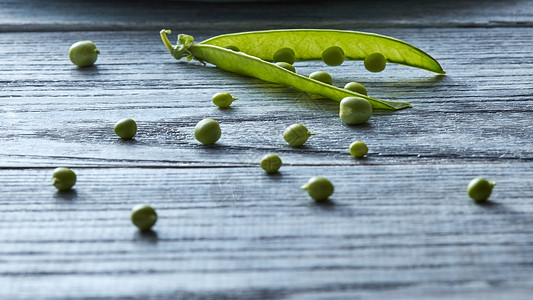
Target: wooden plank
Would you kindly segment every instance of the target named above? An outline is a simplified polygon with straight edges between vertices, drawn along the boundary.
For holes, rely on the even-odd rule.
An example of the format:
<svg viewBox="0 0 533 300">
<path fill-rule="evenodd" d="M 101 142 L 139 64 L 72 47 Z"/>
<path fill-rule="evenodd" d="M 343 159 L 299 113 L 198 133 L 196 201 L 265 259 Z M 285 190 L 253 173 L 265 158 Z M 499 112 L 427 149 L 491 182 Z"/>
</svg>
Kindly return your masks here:
<svg viewBox="0 0 533 300">
<path fill-rule="evenodd" d="M 79 1 L 0 1 L 0 255 L 0 299 L 384 299 L 529 299 L 533 288 L 532 197 L 532 99 L 531 1 L 502 2 L 483 0 L 463 2 L 395 1 L 365 2 L 333 1 L 326 7 L 323 2 L 215 3 L 156 1 L 146 8 L 145 2 L 91 1 L 91 6 Z M 159 41 L 158 29 L 169 26 L 194 35 L 198 40 L 229 31 L 289 27 L 358 29 L 371 25 L 371 31 L 401 38 L 427 51 L 441 62 L 448 75 L 437 77 L 428 72 L 390 65 L 384 73 L 370 74 L 356 61 L 328 69 L 339 87 L 352 80 L 362 82 L 374 97 L 413 102 L 413 109 L 376 114 L 366 126 L 345 126 L 338 121 L 336 103 L 288 88 L 172 59 Z M 95 68 L 77 69 L 65 55 L 73 41 L 93 39 L 102 52 Z M 224 135 L 217 147 L 203 147 L 193 140 L 192 130 L 198 119 L 212 116 L 221 122 Z M 153 233 L 141 234 L 129 223 L 129 209 L 139 202 L 150 202 L 161 217 Z M 315 205 L 299 186 L 313 175 L 327 176 L 336 186 L 331 203 Z M 475 205 L 465 194 L 466 184 L 477 175 L 498 181 L 489 205 Z M 289 148 L 280 137 L 284 127 L 300 121 L 317 133 L 303 149 Z M 79 180 L 73 192 L 57 193 L 49 184 L 52 168 L 62 165 L 75 168 Z M 133 142 L 122 142 L 112 134 L 112 125 L 126 115 L 139 121 L 139 135 Z M 277 151 L 285 162 L 279 175 L 267 176 L 257 165 L 262 154 Z M 210 96 L 223 89 L 241 98 L 231 110 L 220 111 L 210 103 Z M 355 160 L 347 152 L 347 145 L 357 138 L 371 146 L 367 159 Z M 300 62 L 295 65 L 302 75 L 325 67 L 320 62 Z"/>
<path fill-rule="evenodd" d="M 481 161 L 524 161 L 533 158 L 531 111 L 532 50 L 523 46 L 525 41 L 533 38 L 531 29 L 495 29 L 389 29 L 376 32 L 403 38 L 426 50 L 440 60 L 448 74 L 442 78 L 421 70 L 391 65 L 381 74 L 371 74 L 362 68 L 360 62 L 348 62 L 342 66 L 326 68 L 335 76 L 335 85 L 342 86 L 345 82 L 356 80 L 366 85 L 371 95 L 379 98 L 412 102 L 415 107 L 397 112 L 376 114 L 366 126 L 347 126 L 342 124 L 337 115 L 337 103 L 285 87 L 195 64 L 175 61 L 163 47 L 156 32 L 121 33 L 118 37 L 105 32 L 4 34 L 0 36 L 0 69 L 2 74 L 0 139 L 2 143 L 0 167 L 54 166 L 59 163 L 74 166 L 225 166 L 254 164 L 267 152 L 279 152 L 287 164 L 300 165 L 318 164 L 345 165 L 406 163 L 445 163 L 458 160 Z M 79 69 L 71 64 L 66 55 L 69 44 L 80 39 L 94 39 L 102 52 L 95 68 Z M 205 117 L 212 117 L 220 121 L 224 135 L 216 147 L 202 147 L 194 139 L 192 133 L 195 123 Z M 286 126 L 297 122 L 305 123 L 316 134 L 303 149 L 290 148 L 283 140 L 281 134 Z M 139 122 L 139 136 L 132 142 L 121 142 L 111 130 L 115 122 L 123 117 L 132 117 Z M 210 101 L 211 95 L 220 91 L 228 91 L 240 98 L 231 110 L 219 110 Z M 355 160 L 347 154 L 347 145 L 358 139 L 363 140 L 371 147 L 367 160 Z M 302 62 L 296 64 L 299 73 L 306 74 L 325 67 L 319 62 Z M 32 51 L 36 39 L 42 39 L 38 52 Z M 199 40 L 208 37 L 200 33 Z"/>
<path fill-rule="evenodd" d="M 26 0 L 21 1 L 1 0 L 0 5 L 1 18 L 0 31 L 23 31 L 136 30 L 155 30 L 169 26 L 186 30 L 211 30 L 215 28 L 226 28 L 226 30 L 254 30 L 272 28 L 325 28 L 370 27 L 374 28 L 387 27 L 490 27 L 511 26 L 532 27 L 533 6 L 529 0 L 506 1 L 486 0 L 463 1 L 459 0 L 437 1 L 330 1 L 326 4 L 320 1 L 238 1 L 234 4 L 229 1 L 154 1 L 147 5 L 145 1 L 91 1 L 90 5 L 83 2 L 66 0 L 52 1 Z"/>
<path fill-rule="evenodd" d="M 77 168 L 79 180 L 74 193 L 60 194 L 47 184 L 51 170 L 0 170 L 2 208 L 0 215 L 0 236 L 2 264 L 0 279 L 9 288 L 0 290 L 0 295 L 8 299 L 39 297 L 107 297 L 111 294 L 116 298 L 144 295 L 181 295 L 185 298 L 226 296 L 278 298 L 283 296 L 304 297 L 312 291 L 324 296 L 341 291 L 344 296 L 394 294 L 432 298 L 435 292 L 446 286 L 459 295 L 505 291 L 519 296 L 531 291 L 531 274 L 533 263 L 531 231 L 533 189 L 530 184 L 533 169 L 529 163 L 511 163 L 497 168 L 493 165 L 430 165 L 335 167 L 284 167 L 279 175 L 267 176 L 259 168 L 175 169 Z M 157 208 L 160 218 L 153 234 L 140 235 L 128 221 L 128 210 L 142 199 Z M 334 182 L 336 190 L 329 205 L 315 205 L 298 186 L 305 182 L 310 174 L 326 176 Z M 465 187 L 471 177 L 481 174 L 498 181 L 490 205 L 476 205 L 465 195 Z"/>
</svg>

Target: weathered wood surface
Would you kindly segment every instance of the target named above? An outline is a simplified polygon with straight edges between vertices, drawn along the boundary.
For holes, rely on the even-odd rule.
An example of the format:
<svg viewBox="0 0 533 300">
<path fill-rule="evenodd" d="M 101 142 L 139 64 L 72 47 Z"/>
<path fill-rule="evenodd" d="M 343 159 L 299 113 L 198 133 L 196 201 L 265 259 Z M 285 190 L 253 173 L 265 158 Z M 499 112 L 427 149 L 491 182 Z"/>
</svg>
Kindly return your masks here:
<svg viewBox="0 0 533 300">
<path fill-rule="evenodd" d="M 279 175 L 265 177 L 259 168 L 172 169 L 166 168 L 125 169 L 79 168 L 79 184 L 74 193 L 58 194 L 48 185 L 50 170 L 2 170 L 0 177 L 10 196 L 2 200 L 2 217 L 0 221 L 3 293 L 9 298 L 62 297 L 136 297 L 176 295 L 187 299 L 222 298 L 320 298 L 366 296 L 377 298 L 463 298 L 469 295 L 481 299 L 503 299 L 507 294 L 523 300 L 531 291 L 532 213 L 530 180 L 533 170 L 527 162 L 495 167 L 461 164 L 364 166 L 356 167 L 285 167 Z M 141 199 L 147 199 L 157 207 L 160 217 L 154 234 L 143 236 L 133 229 L 128 219 L 128 209 Z M 481 173 L 499 180 L 492 205 L 478 206 L 465 198 L 464 187 L 472 175 Z M 334 180 L 337 188 L 330 205 L 315 205 L 297 187 L 317 172 Z"/>
<path fill-rule="evenodd" d="M 439 60 L 448 75 L 439 77 L 425 71 L 392 65 L 379 75 L 366 72 L 359 61 L 326 68 L 319 62 L 296 62 L 298 73 L 307 74 L 319 69 L 329 70 L 338 86 L 355 79 L 365 85 L 373 97 L 411 102 L 414 108 L 374 115 L 366 126 L 345 126 L 337 119 L 337 103 L 295 90 L 192 63 L 175 61 L 162 46 L 157 30 L 112 32 L 138 15 L 146 16 L 132 28 L 158 29 L 172 14 L 158 7 L 171 8 L 182 5 L 181 17 L 193 18 L 197 5 L 233 9 L 235 4 L 159 2 L 139 14 L 143 2 L 134 2 L 120 14 L 116 2 L 88 8 L 86 18 L 79 19 L 81 4 L 62 2 L 64 11 L 47 5 L 38 15 L 31 1 L 0 2 L 2 15 L 0 41 L 0 299 L 466 299 L 530 299 L 533 292 L 533 155 L 532 136 L 533 87 L 532 10 L 529 0 L 498 6 L 497 1 L 473 1 L 480 9 L 468 4 L 436 13 L 441 4 L 424 3 L 391 16 L 394 6 L 382 6 L 389 17 L 366 23 L 367 19 L 347 20 L 346 7 L 354 5 L 338 2 L 339 28 L 358 30 L 357 24 L 374 26 L 366 30 L 396 37 L 420 47 Z M 317 27 L 329 26 L 335 10 L 320 10 L 292 3 L 278 5 L 303 9 L 293 21 L 286 16 L 275 22 L 267 17 L 255 25 L 249 12 L 264 10 L 267 4 L 243 4 L 243 14 L 232 16 L 226 28 L 217 22 L 219 31 L 184 27 L 199 40 L 236 28 L 274 27 L 292 22 L 303 26 L 313 18 L 322 18 Z M 66 54 L 73 41 L 92 39 L 102 52 L 95 67 L 81 70 L 71 64 Z M 314 174 L 329 177 L 337 188 L 330 203 L 316 206 L 298 187 Z M 150 202 L 161 216 L 153 233 L 142 235 L 128 221 L 129 208 L 140 202 Z M 191 136 L 195 123 L 206 116 L 220 120 L 223 136 L 218 146 L 202 147 Z M 476 205 L 466 197 L 465 188 L 471 178 L 481 175 L 498 182 L 489 205 Z M 69 165 L 76 170 L 79 180 L 73 193 L 57 193 L 49 184 L 52 168 Z M 303 149 L 287 147 L 281 136 L 284 127 L 300 121 L 317 133 Z M 112 125 L 122 117 L 133 117 L 139 123 L 139 133 L 134 141 L 124 142 L 113 136 Z M 262 154 L 277 151 L 285 163 L 278 175 L 266 176 L 257 165 Z M 219 110 L 210 103 L 211 94 L 225 90 L 240 98 L 231 110 Z M 371 147 L 367 159 L 355 160 L 346 151 L 350 142 L 361 139 Z M 117 16 L 97 13 L 106 7 Z M 426 16 L 411 15 L 430 7 Z M 78 32 L 56 32 L 62 26 Z M 493 20 L 506 20 L 495 29 Z"/>
<path fill-rule="evenodd" d="M 376 114 L 366 126 L 345 126 L 337 117 L 337 102 L 312 96 L 296 90 L 192 63 L 174 60 L 161 43 L 157 32 L 132 32 L 113 34 L 98 32 L 52 33 L 43 38 L 43 33 L 6 33 L 1 36 L 3 87 L 1 91 L 3 120 L 0 125 L 3 148 L 1 154 L 3 166 L 49 165 L 59 159 L 71 165 L 189 165 L 255 163 L 262 154 L 272 151 L 290 152 L 285 161 L 289 163 L 357 165 L 363 163 L 424 163 L 454 160 L 521 160 L 533 158 L 532 134 L 530 116 L 533 109 L 531 80 L 532 52 L 523 47 L 524 43 L 533 39 L 533 30 L 513 28 L 511 37 L 508 29 L 393 29 L 376 31 L 405 39 L 427 51 L 439 59 L 448 75 L 443 77 L 421 70 L 392 65 L 382 74 L 371 74 L 362 68 L 362 63 L 353 61 L 327 69 L 333 74 L 337 87 L 355 79 L 367 86 L 370 94 L 378 98 L 412 102 L 413 108 L 391 113 Z M 95 68 L 80 69 L 71 64 L 64 54 L 72 42 L 81 39 L 95 40 L 102 53 Z M 195 124 L 204 117 L 211 117 L 220 121 L 224 134 L 217 147 L 208 148 L 198 145 L 192 134 Z M 296 122 L 301 122 L 317 133 L 303 150 L 287 146 L 281 135 L 285 127 Z M 139 136 L 132 142 L 123 142 L 111 132 L 116 120 L 130 116 L 139 122 Z M 214 92 L 227 91 L 240 98 L 231 110 L 220 110 L 209 101 Z M 355 139 L 365 140 L 370 146 L 370 156 L 364 161 L 353 160 L 347 153 L 347 146 Z M 299 73 L 306 74 L 325 67 L 321 62 L 302 62 L 296 64 Z M 39 38 L 39 51 L 34 51 L 35 43 Z M 208 36 L 198 34 L 198 39 L 202 40 Z M 24 57 L 16 61 L 10 57 Z"/>
</svg>

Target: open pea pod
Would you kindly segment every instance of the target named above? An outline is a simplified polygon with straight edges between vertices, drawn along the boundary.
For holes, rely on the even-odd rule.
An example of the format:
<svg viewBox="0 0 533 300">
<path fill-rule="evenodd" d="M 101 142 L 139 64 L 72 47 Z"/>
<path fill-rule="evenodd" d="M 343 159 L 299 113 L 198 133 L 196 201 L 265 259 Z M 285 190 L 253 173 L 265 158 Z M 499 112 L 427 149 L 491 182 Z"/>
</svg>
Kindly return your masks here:
<svg viewBox="0 0 533 300">
<path fill-rule="evenodd" d="M 186 56 L 188 60 L 195 59 L 201 62 L 208 62 L 224 70 L 264 80 L 270 82 L 292 86 L 303 91 L 320 95 L 339 102 L 346 97 L 361 97 L 367 99 L 371 103 L 373 108 L 396 110 L 411 107 L 410 103 L 390 101 L 378 99 L 343 89 L 297 74 L 286 69 L 251 55 L 208 44 L 195 44 L 192 36 L 180 34 L 178 37 L 178 44 L 174 46 L 170 43 L 166 34 L 170 34 L 170 30 L 161 30 L 160 34 L 163 42 L 173 56 L 178 60 Z"/>
<path fill-rule="evenodd" d="M 424 69 L 439 74 L 445 74 L 445 72 L 437 61 L 420 49 L 401 40 L 386 36 L 377 34 L 353 31 L 309 29 L 293 29 L 289 30 L 275 30 L 247 32 L 219 35 L 201 42 L 199 44 L 207 44 L 222 47 L 235 46 L 241 51 L 271 62 L 276 51 L 282 48 L 292 48 L 297 60 L 321 60 L 322 52 L 328 48 L 334 46 L 342 48 L 345 54 L 346 59 L 355 60 L 364 60 L 368 55 L 378 52 L 384 55 L 388 62 Z"/>
</svg>

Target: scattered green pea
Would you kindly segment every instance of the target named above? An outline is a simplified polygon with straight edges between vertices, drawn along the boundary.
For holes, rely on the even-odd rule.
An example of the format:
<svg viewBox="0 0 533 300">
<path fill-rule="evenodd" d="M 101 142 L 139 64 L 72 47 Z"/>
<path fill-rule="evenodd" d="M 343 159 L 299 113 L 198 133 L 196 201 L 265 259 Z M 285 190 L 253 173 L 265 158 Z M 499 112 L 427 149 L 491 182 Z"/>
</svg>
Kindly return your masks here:
<svg viewBox="0 0 533 300">
<path fill-rule="evenodd" d="M 342 64 L 345 58 L 345 54 L 342 48 L 341 48 L 337 46 L 333 46 L 328 48 L 322 52 L 322 59 L 327 65 L 332 66 L 337 66 Z"/>
<path fill-rule="evenodd" d="M 53 185 L 60 191 L 65 191 L 70 189 L 75 185 L 76 181 L 76 175 L 71 169 L 63 167 L 60 167 L 55 169 L 52 175 L 52 185 Z"/>
<path fill-rule="evenodd" d="M 292 72 L 295 72 L 296 71 L 294 66 L 288 63 L 284 62 L 278 62 L 275 64 L 286 69 Z"/>
<path fill-rule="evenodd" d="M 331 75 L 326 72 L 322 71 L 318 71 L 311 73 L 309 76 L 309 78 L 328 84 L 332 85 L 332 79 Z"/>
<path fill-rule="evenodd" d="M 294 51 L 290 48 L 282 48 L 275 52 L 275 53 L 273 57 L 273 61 L 276 62 L 284 62 L 288 63 L 292 65 L 295 61 L 295 55 Z"/>
<path fill-rule="evenodd" d="M 270 174 L 276 173 L 282 165 L 282 162 L 278 155 L 274 154 L 266 154 L 268 155 L 263 156 L 261 161 L 260 164 L 263 170 Z"/>
<path fill-rule="evenodd" d="M 80 67 L 85 67 L 93 65 L 96 60 L 98 55 L 100 52 L 92 41 L 82 41 L 74 43 L 70 48 L 69 51 L 69 57 L 72 63 Z"/>
<path fill-rule="evenodd" d="M 352 91 L 360 94 L 367 95 L 367 91 L 365 87 L 361 84 L 357 82 L 348 82 L 344 87 L 344 89 Z"/>
<path fill-rule="evenodd" d="M 137 130 L 137 125 L 136 123 L 133 119 L 129 118 L 119 120 L 114 127 L 114 131 L 117 135 L 123 139 L 129 139 L 133 138 L 136 134 Z"/>
<path fill-rule="evenodd" d="M 209 118 L 206 118 L 197 123 L 195 127 L 194 134 L 196 139 L 203 144 L 208 145 L 213 144 L 217 142 L 221 136 L 221 131 L 219 123 L 213 119 Z"/>
<path fill-rule="evenodd" d="M 317 201 L 324 201 L 328 199 L 328 197 L 332 195 L 334 191 L 334 187 L 331 182 L 327 179 L 323 177 L 311 177 L 305 185 L 301 186 L 301 189 L 307 190 L 310 197 Z"/>
<path fill-rule="evenodd" d="M 372 115 L 372 106 L 369 101 L 363 98 L 357 97 L 346 97 L 341 100 L 339 108 L 339 116 L 342 121 L 348 124 L 361 124 L 369 120 Z"/>
<path fill-rule="evenodd" d="M 373 53 L 369 55 L 364 59 L 364 65 L 367 70 L 371 72 L 380 72 L 384 70 L 386 66 L 386 60 L 383 54 L 379 53 Z"/>
<path fill-rule="evenodd" d="M 241 50 L 236 46 L 231 45 L 229 46 L 228 46 L 225 48 L 231 50 L 235 52 L 239 52 Z"/>
<path fill-rule="evenodd" d="M 351 155 L 357 158 L 361 158 L 365 156 L 368 152 L 368 148 L 366 144 L 364 142 L 360 141 L 356 141 L 352 143 L 351 142 L 349 149 Z"/>
<path fill-rule="evenodd" d="M 133 207 L 131 211 L 131 219 L 132 223 L 142 231 L 146 231 L 150 230 L 157 220 L 157 214 L 155 210 L 151 206 L 144 204 L 138 204 Z"/>
<path fill-rule="evenodd" d="M 221 92 L 214 94 L 212 97 L 212 102 L 220 108 L 229 108 L 233 101 L 237 100 L 239 98 L 236 98 L 232 97 L 229 93 L 225 92 Z"/>
<path fill-rule="evenodd" d="M 479 203 L 484 202 L 490 197 L 493 188 L 496 184 L 496 182 L 486 180 L 486 179 L 481 177 L 477 177 L 470 181 L 467 187 L 467 194 L 474 200 Z"/>
<path fill-rule="evenodd" d="M 283 136 L 285 140 L 289 145 L 297 147 L 303 145 L 308 139 L 311 135 L 314 135 L 314 133 L 309 132 L 307 128 L 304 125 L 300 124 L 292 124 L 286 128 L 283 134 Z"/>
</svg>

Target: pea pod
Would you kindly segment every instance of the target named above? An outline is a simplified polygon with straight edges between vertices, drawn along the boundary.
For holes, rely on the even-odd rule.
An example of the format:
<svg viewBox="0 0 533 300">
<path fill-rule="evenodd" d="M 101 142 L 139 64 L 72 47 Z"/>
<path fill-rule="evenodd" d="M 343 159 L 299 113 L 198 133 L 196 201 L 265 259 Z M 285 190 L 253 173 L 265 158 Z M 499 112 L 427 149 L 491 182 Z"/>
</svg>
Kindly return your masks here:
<svg viewBox="0 0 533 300">
<path fill-rule="evenodd" d="M 330 85 L 292 72 L 282 67 L 247 54 L 212 45 L 204 44 L 194 44 L 194 40 L 192 36 L 180 34 L 178 37 L 178 44 L 174 47 L 170 42 L 166 34 L 170 34 L 170 30 L 161 30 L 160 34 L 163 42 L 173 56 L 177 59 L 187 57 L 187 60 L 196 59 L 203 63 L 208 62 L 217 66 L 218 68 L 243 75 L 257 78 L 270 82 L 292 86 L 303 91 L 320 95 L 339 102 L 346 97 L 358 97 L 365 98 L 372 104 L 373 108 L 396 110 L 411 107 L 410 103 L 381 100 Z"/>
<path fill-rule="evenodd" d="M 378 52 L 383 54 L 388 62 L 424 69 L 439 74 L 445 74 L 445 72 L 437 61 L 423 51 L 403 41 L 390 37 L 377 34 L 353 31 L 308 29 L 293 29 L 289 30 L 272 30 L 236 33 L 217 36 L 201 42 L 198 44 L 221 46 L 219 47 L 233 46 L 238 47 L 241 51 L 265 60 L 271 61 L 275 52 L 282 48 L 292 48 L 297 60 L 321 60 L 323 51 L 333 46 L 340 47 L 344 52 L 346 59 L 355 60 L 364 60 L 368 55 Z"/>
</svg>

